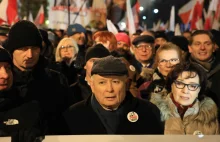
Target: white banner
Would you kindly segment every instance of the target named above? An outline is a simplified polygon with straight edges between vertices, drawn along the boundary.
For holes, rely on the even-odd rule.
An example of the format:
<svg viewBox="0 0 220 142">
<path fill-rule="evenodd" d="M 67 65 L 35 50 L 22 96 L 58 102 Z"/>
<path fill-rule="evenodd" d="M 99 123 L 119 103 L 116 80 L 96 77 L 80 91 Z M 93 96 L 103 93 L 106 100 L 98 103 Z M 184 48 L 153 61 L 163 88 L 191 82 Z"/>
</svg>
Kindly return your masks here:
<svg viewBox="0 0 220 142">
<path fill-rule="evenodd" d="M 68 0 L 50 0 L 49 13 L 49 28 L 56 29 L 61 29 L 66 30 L 68 26 Z M 91 0 L 70 0 L 70 24 L 78 23 L 84 26 L 85 26 L 90 23 L 91 17 L 90 19 L 91 15 L 90 9 L 92 8 L 88 6 L 88 2 Z"/>
</svg>

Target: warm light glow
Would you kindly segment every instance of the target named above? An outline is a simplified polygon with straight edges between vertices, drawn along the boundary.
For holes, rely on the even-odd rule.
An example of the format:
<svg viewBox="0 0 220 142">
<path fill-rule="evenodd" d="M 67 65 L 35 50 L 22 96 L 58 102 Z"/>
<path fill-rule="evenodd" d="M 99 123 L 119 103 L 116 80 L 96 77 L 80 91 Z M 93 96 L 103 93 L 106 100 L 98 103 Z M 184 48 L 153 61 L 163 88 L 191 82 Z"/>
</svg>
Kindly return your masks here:
<svg viewBox="0 0 220 142">
<path fill-rule="evenodd" d="M 140 6 L 139 9 L 141 11 L 145 10 L 144 9 L 144 7 Z"/>
<path fill-rule="evenodd" d="M 47 25 L 49 25 L 49 20 L 46 20 L 45 23 Z"/>
<path fill-rule="evenodd" d="M 146 16 L 143 16 L 142 19 L 145 20 L 146 20 Z"/>
</svg>

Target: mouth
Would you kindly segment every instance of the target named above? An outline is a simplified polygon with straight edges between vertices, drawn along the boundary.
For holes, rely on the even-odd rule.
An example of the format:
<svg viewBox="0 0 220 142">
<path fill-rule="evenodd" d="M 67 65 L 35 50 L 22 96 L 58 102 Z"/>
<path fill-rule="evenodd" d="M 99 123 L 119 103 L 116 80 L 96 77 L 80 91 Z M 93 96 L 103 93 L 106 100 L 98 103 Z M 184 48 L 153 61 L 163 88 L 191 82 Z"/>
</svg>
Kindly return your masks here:
<svg viewBox="0 0 220 142">
<path fill-rule="evenodd" d="M 201 52 L 198 54 L 203 56 L 207 54 L 207 52 Z"/>
<path fill-rule="evenodd" d="M 110 97 L 105 97 L 106 99 L 110 101 L 115 99 L 116 97 L 117 96 L 112 96 Z"/>
<path fill-rule="evenodd" d="M 180 96 L 181 99 L 184 100 L 189 100 L 189 97 Z"/>
</svg>

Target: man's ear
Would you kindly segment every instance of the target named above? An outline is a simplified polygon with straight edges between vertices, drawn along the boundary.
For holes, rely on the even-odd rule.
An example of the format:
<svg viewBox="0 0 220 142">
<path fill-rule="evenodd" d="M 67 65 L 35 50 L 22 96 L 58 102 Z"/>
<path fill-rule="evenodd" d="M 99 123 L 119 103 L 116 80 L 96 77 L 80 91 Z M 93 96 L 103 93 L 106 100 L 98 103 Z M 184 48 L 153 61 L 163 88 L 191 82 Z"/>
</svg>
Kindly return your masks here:
<svg viewBox="0 0 220 142">
<path fill-rule="evenodd" d="M 192 53 L 192 47 L 189 45 L 188 44 L 189 53 Z"/>
</svg>

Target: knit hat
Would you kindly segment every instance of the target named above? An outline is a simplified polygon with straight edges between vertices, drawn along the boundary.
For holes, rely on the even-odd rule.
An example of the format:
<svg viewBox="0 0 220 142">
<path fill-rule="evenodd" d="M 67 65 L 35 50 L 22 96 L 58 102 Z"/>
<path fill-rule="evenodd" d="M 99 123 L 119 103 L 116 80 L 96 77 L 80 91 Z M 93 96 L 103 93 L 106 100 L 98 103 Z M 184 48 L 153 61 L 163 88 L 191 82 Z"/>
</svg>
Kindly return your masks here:
<svg viewBox="0 0 220 142">
<path fill-rule="evenodd" d="M 12 54 L 13 52 L 13 51 L 19 48 L 27 46 L 36 46 L 42 48 L 42 37 L 38 29 L 32 22 L 26 20 L 23 20 L 19 21 L 12 26 L 9 32 L 7 48 Z"/>
<path fill-rule="evenodd" d="M 122 33 L 119 33 L 115 35 L 117 42 L 121 42 L 119 41 L 125 42 L 129 47 L 130 45 L 130 40 L 129 36 L 125 33 L 121 32 Z"/>
<path fill-rule="evenodd" d="M 0 46 L 0 62 L 7 62 L 12 65 L 13 63 L 12 64 L 12 59 L 10 54 L 7 50 Z"/>
<path fill-rule="evenodd" d="M 10 29 L 8 25 L 1 25 L 0 28 L 0 35 L 4 36 L 8 36 L 8 33 Z"/>
<path fill-rule="evenodd" d="M 111 56 L 109 56 L 102 58 L 99 59 L 95 61 L 92 68 L 91 75 L 96 74 L 100 75 L 101 76 L 109 76 L 113 75 L 118 76 L 128 75 L 128 71 L 125 63 L 119 58 L 114 57 L 110 55 Z"/>
<path fill-rule="evenodd" d="M 85 57 L 86 63 L 89 59 L 94 58 L 100 58 L 105 57 L 110 55 L 110 53 L 102 44 L 98 44 L 94 46 L 89 48 L 88 49 L 86 53 Z"/>
<path fill-rule="evenodd" d="M 154 43 L 154 38 L 152 36 L 146 35 L 142 35 L 137 37 L 133 40 L 132 44 L 136 46 L 137 45 L 142 42 L 147 43 Z"/>
<path fill-rule="evenodd" d="M 189 43 L 187 39 L 183 36 L 174 36 L 171 40 L 172 43 L 178 45 L 176 46 L 181 47 L 179 48 L 186 52 L 188 52 L 188 45 Z"/>
<path fill-rule="evenodd" d="M 70 25 L 68 26 L 67 31 L 67 35 L 70 36 L 71 36 L 77 33 L 82 33 L 80 32 L 86 33 L 86 29 L 81 25 L 76 23 L 77 24 Z"/>
</svg>

